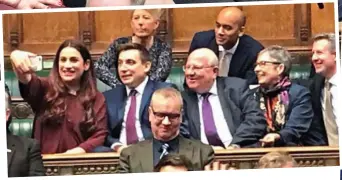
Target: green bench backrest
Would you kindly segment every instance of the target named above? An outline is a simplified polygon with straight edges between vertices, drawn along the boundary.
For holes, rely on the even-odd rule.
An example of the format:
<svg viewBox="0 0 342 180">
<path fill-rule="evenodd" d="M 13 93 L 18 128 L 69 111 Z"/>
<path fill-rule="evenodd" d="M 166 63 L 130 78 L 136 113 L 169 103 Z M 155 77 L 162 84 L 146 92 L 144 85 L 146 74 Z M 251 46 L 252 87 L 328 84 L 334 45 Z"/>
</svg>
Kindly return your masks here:
<svg viewBox="0 0 342 180">
<path fill-rule="evenodd" d="M 14 134 L 24 136 L 30 137 L 31 135 L 32 127 L 32 123 L 33 119 L 13 119 L 10 129 Z M 172 83 L 176 84 L 180 90 L 183 90 L 184 74 L 182 67 L 173 67 L 170 74 L 166 81 Z M 306 64 L 302 65 L 293 65 L 290 75 L 290 78 L 301 78 L 306 79 L 309 77 L 310 71 L 310 66 L 309 64 Z M 8 85 L 12 95 L 15 96 L 20 96 L 17 79 L 15 75 L 12 71 L 6 71 L 5 74 L 5 78 L 7 85 Z M 103 92 L 110 89 L 110 87 L 98 80 L 97 83 L 98 89 L 102 92 Z M 47 76 L 49 73 L 48 69 L 37 73 L 40 76 Z"/>
</svg>

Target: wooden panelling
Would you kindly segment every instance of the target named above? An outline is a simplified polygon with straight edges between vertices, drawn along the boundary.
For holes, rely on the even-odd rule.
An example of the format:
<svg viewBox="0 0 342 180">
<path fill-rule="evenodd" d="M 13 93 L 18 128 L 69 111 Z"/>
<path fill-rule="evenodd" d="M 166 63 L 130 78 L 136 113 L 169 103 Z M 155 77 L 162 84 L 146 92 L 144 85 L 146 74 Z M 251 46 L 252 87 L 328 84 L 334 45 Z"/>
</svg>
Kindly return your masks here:
<svg viewBox="0 0 342 180">
<path fill-rule="evenodd" d="M 188 50 L 190 43 L 195 32 L 199 31 L 212 29 L 214 27 L 216 19 L 218 13 L 222 7 L 213 7 L 209 8 L 208 7 L 204 8 L 184 8 L 172 9 L 173 29 L 173 34 L 172 32 L 173 38 L 174 50 L 178 52 L 179 51 L 183 51 Z"/>
<path fill-rule="evenodd" d="M 35 52 L 44 55 L 53 55 L 61 42 L 68 38 L 79 38 L 88 46 L 92 54 L 97 56 L 102 54 L 113 40 L 119 37 L 128 36 L 132 34 L 130 23 L 131 10 L 121 10 L 117 11 L 104 11 L 51 13 L 8 15 L 4 15 L 4 20 L 5 56 L 8 56 L 12 49 L 18 48 Z M 308 47 L 311 36 L 319 32 L 329 32 L 334 31 L 334 16 L 333 3 L 324 3 L 325 9 L 318 9 L 317 4 L 311 4 L 241 6 L 247 17 L 247 22 L 245 32 L 252 36 L 266 46 L 273 44 L 278 44 L 293 49 L 297 48 L 300 50 Z M 167 9 L 163 17 L 157 34 L 171 44 L 175 53 L 186 53 L 195 32 L 206 30 L 214 28 L 214 24 L 218 13 L 222 7 L 208 7 L 204 8 L 187 8 Z"/>
<path fill-rule="evenodd" d="M 228 169 L 253 169 L 257 168 L 257 163 L 260 158 L 268 152 L 277 151 L 282 151 L 289 152 L 298 164 L 298 167 L 310 167 L 333 166 L 339 166 L 339 150 L 335 147 L 325 147 L 300 147 L 278 148 L 253 148 L 230 150 L 225 150 L 215 151 L 215 161 L 219 161 L 228 164 Z M 119 155 L 116 153 L 86 153 L 88 154 L 72 155 L 61 154 L 47 155 L 43 155 L 44 166 L 47 168 L 47 175 L 53 176 L 60 175 L 76 175 L 99 174 L 110 174 L 118 172 L 119 164 Z"/>
<path fill-rule="evenodd" d="M 132 33 L 131 29 L 130 22 L 131 11 L 121 10 L 119 11 L 103 11 L 95 12 L 94 24 L 95 34 L 95 40 L 93 45 L 92 48 L 94 51 L 100 50 L 104 51 L 114 39 L 125 36 L 130 36 Z"/>
<path fill-rule="evenodd" d="M 23 49 L 31 51 L 46 52 L 56 52 L 57 48 L 65 39 L 74 38 L 79 38 L 79 24 L 78 13 L 57 13 L 59 14 L 51 13 L 39 14 L 27 14 L 19 15 L 23 17 L 22 18 L 20 29 L 20 40 L 19 49 Z"/>
<path fill-rule="evenodd" d="M 335 32 L 335 26 L 334 9 L 334 5 L 331 3 L 324 3 L 324 9 L 319 9 L 317 5 L 315 4 L 312 5 L 311 12 L 312 21 L 311 25 L 312 29 L 312 33 L 313 35 L 324 32 Z"/>
</svg>

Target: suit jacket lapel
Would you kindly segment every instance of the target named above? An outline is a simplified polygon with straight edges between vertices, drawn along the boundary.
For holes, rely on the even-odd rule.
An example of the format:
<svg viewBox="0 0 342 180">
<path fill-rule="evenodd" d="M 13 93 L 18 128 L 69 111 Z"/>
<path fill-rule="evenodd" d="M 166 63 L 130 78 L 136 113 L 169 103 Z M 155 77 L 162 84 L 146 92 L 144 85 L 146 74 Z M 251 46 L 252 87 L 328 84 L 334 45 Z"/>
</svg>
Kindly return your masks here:
<svg viewBox="0 0 342 180">
<path fill-rule="evenodd" d="M 10 167 L 12 160 L 13 155 L 14 157 L 15 149 L 15 144 L 13 138 L 11 134 L 7 134 L 7 150 L 8 148 L 7 155 L 7 161 L 8 167 Z"/>
<path fill-rule="evenodd" d="M 150 99 L 154 91 L 154 86 L 151 80 L 149 79 L 145 87 L 144 92 L 143 92 L 140 106 L 139 115 L 141 117 L 140 119 L 142 120 L 143 113 L 145 109 L 149 104 Z"/>
<path fill-rule="evenodd" d="M 226 97 L 228 100 L 229 94 L 226 90 L 225 92 L 225 83 L 222 81 L 225 79 L 217 78 L 217 88 L 219 100 L 221 105 L 225 120 L 226 120 L 229 129 L 231 134 L 234 134 L 235 130 L 235 127 L 233 121 L 232 112 L 231 107 L 230 109 L 227 99 L 226 101 Z"/>
<path fill-rule="evenodd" d="M 198 98 L 196 93 L 190 90 L 188 94 L 190 99 L 190 104 L 187 108 L 191 109 L 190 110 L 190 116 L 187 118 L 192 119 L 188 122 L 193 123 L 193 124 L 195 128 L 196 135 L 192 135 L 196 138 L 201 138 L 200 133 L 200 119 L 198 103 Z"/>
<path fill-rule="evenodd" d="M 213 51 L 217 56 L 218 58 L 219 56 L 219 51 L 218 46 L 216 42 L 215 35 L 212 41 L 211 41 L 209 45 L 209 49 L 213 50 Z"/>
<path fill-rule="evenodd" d="M 189 159 L 193 159 L 194 153 L 194 148 L 195 147 L 191 146 L 191 141 L 187 140 L 181 136 L 179 136 L 179 154 L 183 155 Z"/>
<path fill-rule="evenodd" d="M 120 120 L 116 122 L 118 123 L 122 123 L 124 119 L 125 109 L 125 108 L 127 101 L 127 97 L 128 99 L 127 93 L 125 87 L 126 86 L 120 86 L 118 90 L 119 92 L 119 96 L 115 97 L 112 98 L 117 98 L 118 100 L 117 99 L 118 113 L 118 118 Z M 116 124 L 115 125 L 116 127 Z"/>
<path fill-rule="evenodd" d="M 140 157 L 141 155 L 140 162 L 140 167 L 142 171 L 140 172 L 153 172 L 154 167 L 153 164 L 153 145 L 152 140 L 149 140 L 144 143 L 141 144 L 142 147 L 138 149 L 140 149 L 142 150 L 139 155 Z"/>
<path fill-rule="evenodd" d="M 249 53 L 245 51 L 246 49 L 245 45 L 240 41 L 240 43 L 238 45 L 236 50 L 231 59 L 230 66 L 235 68 L 230 68 L 229 72 L 229 76 L 231 76 L 231 74 L 240 74 L 236 71 L 240 71 L 242 69 L 241 67 L 245 64 L 245 60 L 248 54 Z"/>
</svg>

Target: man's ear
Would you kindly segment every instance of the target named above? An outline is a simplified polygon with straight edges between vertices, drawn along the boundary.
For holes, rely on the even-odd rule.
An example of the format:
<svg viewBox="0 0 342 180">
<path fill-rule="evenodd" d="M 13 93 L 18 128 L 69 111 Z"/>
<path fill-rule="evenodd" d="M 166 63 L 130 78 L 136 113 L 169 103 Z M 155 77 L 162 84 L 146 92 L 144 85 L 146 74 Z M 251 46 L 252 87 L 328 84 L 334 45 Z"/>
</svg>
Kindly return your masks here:
<svg viewBox="0 0 342 180">
<path fill-rule="evenodd" d="M 243 36 L 245 31 L 245 26 L 241 26 L 239 29 L 239 37 Z"/>
</svg>

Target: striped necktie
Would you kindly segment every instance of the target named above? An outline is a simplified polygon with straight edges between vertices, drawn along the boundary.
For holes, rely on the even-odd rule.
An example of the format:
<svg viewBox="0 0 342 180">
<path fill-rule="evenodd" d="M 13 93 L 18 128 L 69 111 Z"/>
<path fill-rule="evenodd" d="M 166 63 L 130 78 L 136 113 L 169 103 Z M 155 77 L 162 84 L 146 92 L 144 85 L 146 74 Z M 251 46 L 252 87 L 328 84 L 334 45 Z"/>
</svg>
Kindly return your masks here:
<svg viewBox="0 0 342 180">
<path fill-rule="evenodd" d="M 160 156 L 160 159 L 164 157 L 164 156 L 168 154 L 169 146 L 167 143 L 164 143 L 162 146 L 162 152 Z"/>
</svg>

